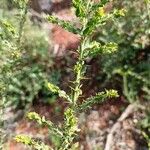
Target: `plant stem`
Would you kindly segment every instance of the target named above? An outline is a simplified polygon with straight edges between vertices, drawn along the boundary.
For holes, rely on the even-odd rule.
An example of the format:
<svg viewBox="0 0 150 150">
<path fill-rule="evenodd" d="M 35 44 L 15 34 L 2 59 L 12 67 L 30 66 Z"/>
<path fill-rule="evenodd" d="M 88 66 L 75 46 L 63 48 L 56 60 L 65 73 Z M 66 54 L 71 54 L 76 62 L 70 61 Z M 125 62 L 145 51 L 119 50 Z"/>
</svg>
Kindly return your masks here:
<svg viewBox="0 0 150 150">
<path fill-rule="evenodd" d="M 78 69 L 76 70 L 78 71 L 74 71 L 76 77 L 75 78 L 74 83 L 73 81 L 74 85 L 74 90 L 73 88 L 71 96 L 72 98 L 72 103 L 70 103 L 70 106 L 71 104 L 70 109 L 71 107 L 74 112 L 76 112 L 76 108 L 78 99 L 81 94 L 82 94 L 81 87 L 82 87 L 81 82 L 82 79 L 84 74 L 83 70 L 85 65 L 84 64 L 84 50 L 85 44 L 87 40 L 87 37 L 85 36 L 83 37 L 82 37 L 80 46 L 79 47 L 78 52 L 79 56 L 75 66 L 73 67 L 76 67 L 76 65 L 79 65 Z M 66 150 L 70 147 L 73 140 L 75 136 L 76 135 L 72 135 L 72 137 L 71 137 L 68 135 L 66 135 L 63 141 L 60 149 L 58 150 Z M 87 21 L 88 20 L 84 20 L 83 23 L 82 33 L 84 31 Z M 71 125 L 69 129 L 68 127 L 68 133 L 65 134 L 68 134 L 71 127 Z M 76 118 L 76 113 L 74 113 L 74 118 Z M 76 126 L 78 126 L 77 124 Z"/>
<path fill-rule="evenodd" d="M 81 88 L 80 90 L 81 86 L 81 81 L 83 73 L 83 71 L 82 73 L 84 63 L 83 56 L 83 45 L 82 43 L 79 49 L 79 56 L 78 60 L 76 64 L 80 64 L 80 68 L 79 66 L 78 71 L 76 74 L 76 78 L 74 82 L 75 84 L 75 88 L 73 94 L 73 98 L 72 98 L 74 106 L 75 106 L 78 99 L 81 93 Z M 84 41 L 83 42 L 84 44 Z"/>
<path fill-rule="evenodd" d="M 23 28 L 26 20 L 26 16 L 28 11 L 27 12 L 28 9 L 27 4 L 26 4 L 22 11 L 23 11 L 23 12 L 20 19 L 19 28 L 19 35 L 17 41 L 17 42 L 19 46 L 20 47 L 22 35 L 23 33 Z"/>
<path fill-rule="evenodd" d="M 129 101 L 131 104 L 132 102 L 132 97 L 130 96 L 130 92 L 128 86 L 128 78 L 127 80 L 128 75 L 125 73 L 123 76 L 123 92 L 125 96 Z"/>
</svg>

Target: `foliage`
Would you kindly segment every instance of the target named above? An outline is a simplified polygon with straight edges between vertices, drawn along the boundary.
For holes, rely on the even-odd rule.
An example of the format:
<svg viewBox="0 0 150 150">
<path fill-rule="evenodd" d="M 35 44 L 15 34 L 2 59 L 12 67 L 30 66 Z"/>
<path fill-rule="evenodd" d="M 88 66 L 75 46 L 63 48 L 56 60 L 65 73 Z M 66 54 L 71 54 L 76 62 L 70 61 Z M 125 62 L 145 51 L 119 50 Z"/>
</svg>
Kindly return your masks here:
<svg viewBox="0 0 150 150">
<path fill-rule="evenodd" d="M 31 105 L 33 100 L 38 93 L 41 88 L 42 82 L 43 76 L 39 69 L 40 68 L 34 68 L 30 69 L 30 68 L 25 67 L 21 70 L 21 74 L 20 72 L 15 74 L 13 78 L 12 78 L 8 87 L 7 94 L 7 98 L 9 99 L 10 105 L 14 106 L 12 107 L 24 108 L 28 106 L 29 103 Z"/>
<path fill-rule="evenodd" d="M 5 13 L 3 9 L 0 9 L 1 13 L 2 12 L 0 17 L 2 18 L 0 21 L 0 62 L 0 73 L 1 71 L 0 80 L 0 107 L 1 109 L 0 116 L 1 114 L 0 121 L 1 128 L 0 133 L 1 137 L 0 139 L 1 149 L 3 146 L 3 141 L 5 140 L 4 135 L 5 137 L 5 134 L 3 130 L 4 120 L 3 120 L 4 118 L 2 117 L 4 112 L 5 107 L 7 106 L 6 95 L 5 91 L 7 90 L 7 87 L 10 77 L 12 74 L 14 70 L 11 68 L 15 68 L 15 66 L 20 56 L 20 47 L 23 29 L 24 24 L 26 17 L 26 12 L 25 12 L 21 15 L 19 15 L 20 19 L 19 23 L 20 23 L 19 27 L 18 28 L 18 32 L 17 29 L 11 24 L 12 23 L 4 18 Z M 24 3 L 24 7 L 20 8 L 23 12 L 26 8 L 27 10 L 27 3 Z M 22 18 L 23 16 L 23 20 Z"/>
<path fill-rule="evenodd" d="M 16 108 L 25 110 L 32 104 L 33 100 L 37 98 L 39 92 L 44 95 L 47 99 L 54 96 L 52 93 L 44 93 L 43 89 L 45 89 L 44 85 L 45 79 L 46 79 L 55 83 L 58 84 L 59 76 L 59 72 L 55 71 L 55 75 L 57 78 L 54 77 L 54 74 L 50 69 L 52 62 L 47 50 L 48 48 L 48 37 L 47 33 L 42 31 L 44 27 L 33 24 L 30 20 L 30 17 L 27 11 L 28 6 L 27 1 L 10 1 L 13 6 L 13 10 L 11 7 L 11 14 L 7 7 L 8 5 L 7 1 L 2 0 L 0 7 L 0 73 L 1 71 L 0 78 L 0 137 L 0 147 L 5 139 L 5 133 L 3 130 L 4 123 L 3 120 L 3 115 L 6 107 Z"/>
<path fill-rule="evenodd" d="M 149 13 L 150 15 L 149 9 L 150 5 L 149 1 L 143 1 L 145 0 L 137 1 L 135 0 L 131 1 L 126 0 L 122 1 L 117 1 L 112 4 L 109 9 L 111 10 L 114 7 L 120 8 L 121 7 L 125 8 L 126 12 L 125 17 L 120 18 L 114 22 L 110 21 L 109 24 L 105 25 L 103 28 L 99 28 L 97 32 L 94 37 L 96 39 L 101 43 L 114 42 L 118 44 L 118 51 L 117 51 L 111 55 L 104 55 L 101 57 L 100 64 L 102 64 L 103 71 L 107 74 L 108 79 L 112 79 L 113 81 L 117 80 L 117 82 L 122 83 L 123 87 L 124 94 L 129 101 L 130 102 L 138 99 L 140 93 L 143 92 L 148 96 L 148 92 L 146 92 L 142 89 L 149 89 L 150 87 L 148 80 L 149 76 L 149 54 L 150 30 Z M 118 74 L 123 80 L 118 79 Z"/>
<path fill-rule="evenodd" d="M 38 97 L 38 93 L 41 92 L 43 93 L 44 85 L 44 80 L 47 79 L 52 79 L 50 73 L 51 73 L 50 68 L 52 64 L 51 59 L 47 51 L 48 47 L 46 36 L 47 38 L 47 36 L 38 26 L 30 24 L 32 23 L 27 18 L 27 21 L 24 27 L 25 34 L 23 35 L 22 40 L 22 46 L 21 57 L 17 66 L 17 70 L 15 70 L 11 76 L 8 87 L 7 88 L 6 93 L 9 104 L 10 104 L 15 108 L 25 108 L 32 104 L 33 100 L 37 97 Z"/>
<path fill-rule="evenodd" d="M 64 121 L 61 125 L 60 124 L 61 128 L 57 126 L 50 121 L 46 121 L 45 117 L 40 117 L 36 112 L 31 112 L 28 114 L 28 118 L 37 122 L 38 124 L 46 126 L 60 139 L 60 145 L 55 148 L 61 150 L 72 149 L 77 145 L 74 140 L 79 131 L 78 126 L 78 117 L 79 110 L 85 110 L 93 105 L 93 104 L 101 102 L 108 98 L 118 97 L 117 91 L 113 90 L 107 90 L 104 92 L 97 93 L 96 95 L 89 98 L 81 103 L 77 100 L 82 96 L 82 86 L 81 81 L 85 78 L 84 75 L 86 71 L 86 64 L 85 62 L 88 57 L 93 57 L 94 55 L 106 53 L 113 53 L 116 49 L 116 44 L 112 43 L 107 43 L 102 45 L 91 38 L 96 28 L 105 25 L 108 20 L 117 18 L 120 16 L 124 16 L 124 10 L 121 9 L 119 10 L 116 9 L 108 13 L 104 11 L 104 7 L 107 1 L 102 1 L 95 5 L 91 0 L 87 1 L 83 0 L 72 0 L 73 4 L 76 14 L 80 21 L 80 27 L 76 29 L 71 23 L 59 19 L 53 16 L 46 16 L 47 20 L 53 23 L 58 24 L 63 27 L 67 30 L 76 33 L 78 33 L 81 38 L 81 43 L 76 52 L 78 55 L 78 59 L 75 66 L 73 70 L 75 77 L 74 81 L 72 81 L 71 90 L 70 94 L 62 90 L 57 86 L 53 84 L 48 82 L 46 83 L 49 90 L 53 92 L 58 94 L 62 98 L 67 100 L 68 106 L 64 113 Z M 20 135 L 16 137 L 17 141 L 25 144 L 30 146 L 34 146 L 32 139 L 25 136 Z M 37 149 L 36 147 L 33 148 Z"/>
<path fill-rule="evenodd" d="M 22 109 L 27 108 L 32 104 L 33 100 L 37 99 L 39 93 L 45 97 L 45 102 L 50 102 L 49 100 L 51 96 L 54 100 L 56 96 L 54 94 L 45 92 L 45 85 L 44 87 L 45 80 L 51 81 L 58 84 L 59 76 L 59 71 L 55 70 L 54 72 L 51 68 L 52 64 L 52 59 L 50 56 L 48 49 L 48 32 L 43 30 L 44 27 L 39 25 L 34 24 L 30 19 L 30 14 L 27 12 L 26 16 L 23 28 L 22 26 L 22 23 L 19 22 L 25 19 L 20 13 L 24 4 L 22 3 L 20 7 L 17 2 L 17 7 L 19 7 L 19 10 L 15 8 L 11 10 L 11 15 L 7 8 L 3 9 L 2 8 L 3 14 L 0 19 L 3 20 L 3 25 L 1 29 L 2 33 L 2 39 L 0 45 L 1 50 L 0 53 L 1 54 L 0 59 L 0 69 L 4 72 L 0 75 L 1 81 L 1 88 L 5 89 L 4 93 L 7 101 L 7 105 L 11 105 L 14 108 Z M 22 33 L 19 33 L 22 27 Z M 19 40 L 21 44 L 18 44 Z M 18 38 L 21 36 L 21 39 Z M 18 14 L 20 17 L 19 19 Z M 2 94 L 2 89 L 1 92 Z"/>
<path fill-rule="evenodd" d="M 0 51 L 1 56 L 0 63 L 1 64 L 0 67 L 2 73 L 1 78 L 1 84 L 2 86 L 3 82 L 5 83 L 9 81 L 10 80 L 7 80 L 10 76 L 14 70 L 13 69 L 14 66 L 18 64 L 17 63 L 21 55 L 20 41 L 22 37 L 23 27 L 25 21 L 26 13 L 22 15 L 24 15 L 24 21 L 21 26 L 19 23 L 18 30 L 14 26 L 10 21 L 8 21 L 5 17 L 5 11 L 2 9 L 1 11 L 3 12 L 1 17 L 2 19 L 0 21 L 0 39 L 1 37 L 0 46 L 1 50 Z M 26 3 L 26 6 L 21 10 L 26 9 L 27 5 Z M 21 22 L 22 18 L 20 21 Z M 21 19 L 21 16 L 20 17 Z M 18 34 L 19 33 L 21 34 Z"/>
<path fill-rule="evenodd" d="M 122 1 L 116 0 L 109 9 L 111 9 L 114 7 L 122 7 L 126 9 L 126 13 L 125 17 L 120 18 L 117 20 L 106 25 L 102 28 L 99 28 L 97 32 L 94 37 L 96 39 L 101 43 L 114 42 L 118 44 L 118 51 L 110 55 L 104 55 L 100 59 L 100 64 L 103 69 L 103 74 L 108 75 L 105 83 L 108 81 L 110 85 L 110 82 L 121 89 L 122 94 L 125 96 L 126 100 L 130 103 L 136 102 L 140 102 L 145 108 L 145 101 L 149 107 L 150 93 L 150 84 L 149 80 L 150 74 L 149 62 L 150 36 L 150 21 L 149 23 L 150 15 L 150 1 L 145 0 L 137 1 L 136 0 L 130 1 L 126 0 Z M 142 123 L 146 124 L 141 126 L 144 128 L 143 135 L 149 144 L 149 133 L 148 129 L 150 124 L 149 119 L 149 115 L 147 115 L 143 121 L 142 119 Z"/>
</svg>

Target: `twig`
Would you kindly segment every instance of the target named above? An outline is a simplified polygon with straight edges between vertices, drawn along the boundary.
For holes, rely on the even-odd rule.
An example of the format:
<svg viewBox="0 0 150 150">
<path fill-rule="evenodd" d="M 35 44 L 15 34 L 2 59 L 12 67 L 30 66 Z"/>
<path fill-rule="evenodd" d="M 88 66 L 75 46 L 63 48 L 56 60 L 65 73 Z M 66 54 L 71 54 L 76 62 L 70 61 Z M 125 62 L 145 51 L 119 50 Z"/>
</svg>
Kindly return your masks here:
<svg viewBox="0 0 150 150">
<path fill-rule="evenodd" d="M 130 114 L 134 112 L 137 107 L 137 103 L 131 103 L 133 104 L 129 104 L 128 106 L 118 119 L 117 121 L 112 127 L 108 135 L 107 134 L 107 138 L 104 150 L 112 150 L 113 141 L 113 137 L 115 133 L 118 129 L 119 127 L 120 129 L 121 122 L 123 122 Z"/>
</svg>

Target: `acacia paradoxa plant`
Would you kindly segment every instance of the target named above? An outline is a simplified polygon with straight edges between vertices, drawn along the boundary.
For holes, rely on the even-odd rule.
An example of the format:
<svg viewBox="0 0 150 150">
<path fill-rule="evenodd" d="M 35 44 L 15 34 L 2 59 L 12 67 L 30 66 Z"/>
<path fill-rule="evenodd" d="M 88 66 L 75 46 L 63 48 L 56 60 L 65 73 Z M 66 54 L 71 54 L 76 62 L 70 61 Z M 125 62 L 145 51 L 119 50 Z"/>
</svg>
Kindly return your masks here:
<svg viewBox="0 0 150 150">
<path fill-rule="evenodd" d="M 74 33 L 79 35 L 81 39 L 81 42 L 76 52 L 78 56 L 78 59 L 73 69 L 74 74 L 75 78 L 71 86 L 71 91 L 72 92 L 68 93 L 62 90 L 57 86 L 51 83 L 46 83 L 49 90 L 53 92 L 58 94 L 61 98 L 65 99 L 68 106 L 64 112 L 64 120 L 61 125 L 57 126 L 52 121 L 46 120 L 44 116 L 42 117 L 37 114 L 38 113 L 32 112 L 28 113 L 28 119 L 36 121 L 40 125 L 48 127 L 51 133 L 57 136 L 60 140 L 60 146 L 53 148 L 49 146 L 44 144 L 43 142 L 39 142 L 25 135 L 19 135 L 15 137 L 16 141 L 28 145 L 34 149 L 51 150 L 55 149 L 60 150 L 65 150 L 74 149 L 78 146 L 74 141 L 75 137 L 79 134 L 80 129 L 78 129 L 78 116 L 81 112 L 86 110 L 90 108 L 94 104 L 102 102 L 109 98 L 119 97 L 117 91 L 112 89 L 110 90 L 106 90 L 103 92 L 96 93 L 95 96 L 92 96 L 86 99 L 81 103 L 77 100 L 82 96 L 82 86 L 81 81 L 85 79 L 86 64 L 85 62 L 87 58 L 102 54 L 109 54 L 109 55 L 117 50 L 117 45 L 114 43 L 109 43 L 103 44 L 96 42 L 98 41 L 93 41 L 92 36 L 98 27 L 102 27 L 108 20 L 113 19 L 120 16 L 124 16 L 124 9 L 118 10 L 116 9 L 108 13 L 104 10 L 105 5 L 111 0 L 102 0 L 98 3 L 95 3 L 91 0 L 74 0 L 72 1 L 76 16 L 79 18 L 80 23 L 80 27 L 76 28 L 71 22 L 61 20 L 54 16 L 46 16 L 46 19 L 51 23 L 59 25 L 70 32 Z"/>
</svg>

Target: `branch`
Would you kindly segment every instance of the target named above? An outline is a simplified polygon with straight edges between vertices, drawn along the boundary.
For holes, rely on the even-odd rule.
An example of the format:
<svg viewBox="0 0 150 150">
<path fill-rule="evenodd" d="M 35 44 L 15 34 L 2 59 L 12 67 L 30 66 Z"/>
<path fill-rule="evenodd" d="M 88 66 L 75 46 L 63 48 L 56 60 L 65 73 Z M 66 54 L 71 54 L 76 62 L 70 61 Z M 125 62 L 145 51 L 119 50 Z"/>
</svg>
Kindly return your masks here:
<svg viewBox="0 0 150 150">
<path fill-rule="evenodd" d="M 42 125 L 48 127 L 52 133 L 60 137 L 63 137 L 63 133 L 61 129 L 62 128 L 60 128 L 50 121 L 47 121 L 44 116 L 42 117 L 38 114 L 35 112 L 30 112 L 30 114 L 29 112 L 27 116 L 29 120 L 34 120 L 35 121 L 40 125 Z"/>
<path fill-rule="evenodd" d="M 58 97 L 64 98 L 69 102 L 71 103 L 72 101 L 69 95 L 67 95 L 67 93 L 59 88 L 59 87 L 53 84 L 48 82 L 47 85 L 47 87 L 51 92 L 56 93 L 60 96 Z"/>
<path fill-rule="evenodd" d="M 112 89 L 110 90 L 105 90 L 105 92 L 100 92 L 98 93 L 94 96 L 92 96 L 88 98 L 84 101 L 83 102 L 80 106 L 79 105 L 78 111 L 83 111 L 88 109 L 92 107 L 92 105 L 97 104 L 103 102 L 108 98 L 109 99 L 110 98 L 114 98 L 119 96 L 117 91 Z"/>
<path fill-rule="evenodd" d="M 40 141 L 36 141 L 32 138 L 28 136 L 24 135 L 18 135 L 14 138 L 16 141 L 16 142 L 25 144 L 25 145 L 29 146 L 33 149 L 40 150 L 40 149 L 49 150 L 53 150 L 51 147 L 45 144 L 41 141 L 39 142 Z"/>
<path fill-rule="evenodd" d="M 62 20 L 54 16 L 47 15 L 45 18 L 51 23 L 56 24 L 62 27 L 70 32 L 71 32 L 75 34 L 80 34 L 80 29 L 75 27 L 72 23 L 71 25 L 71 22 Z"/>
<path fill-rule="evenodd" d="M 113 137 L 115 133 L 118 129 L 119 128 L 120 128 L 121 121 L 122 123 L 130 114 L 134 112 L 137 107 L 137 104 L 135 103 L 131 104 L 128 105 L 128 106 L 118 119 L 117 121 L 112 127 L 108 135 L 107 136 L 106 144 L 105 145 L 105 149 L 103 150 L 112 150 L 113 140 L 114 137 Z"/>
</svg>

